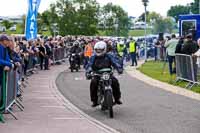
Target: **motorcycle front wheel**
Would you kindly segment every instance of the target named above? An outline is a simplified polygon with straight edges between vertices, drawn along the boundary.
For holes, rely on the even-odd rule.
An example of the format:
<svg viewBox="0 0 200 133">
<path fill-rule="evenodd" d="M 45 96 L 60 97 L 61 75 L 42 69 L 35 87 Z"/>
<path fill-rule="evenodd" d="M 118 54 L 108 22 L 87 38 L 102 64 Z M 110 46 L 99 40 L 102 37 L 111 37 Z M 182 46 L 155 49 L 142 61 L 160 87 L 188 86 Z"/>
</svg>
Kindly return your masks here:
<svg viewBox="0 0 200 133">
<path fill-rule="evenodd" d="M 110 90 L 106 92 L 106 95 L 107 105 L 109 113 L 109 117 L 112 118 L 114 117 L 113 110 L 113 101 L 112 92 Z"/>
</svg>

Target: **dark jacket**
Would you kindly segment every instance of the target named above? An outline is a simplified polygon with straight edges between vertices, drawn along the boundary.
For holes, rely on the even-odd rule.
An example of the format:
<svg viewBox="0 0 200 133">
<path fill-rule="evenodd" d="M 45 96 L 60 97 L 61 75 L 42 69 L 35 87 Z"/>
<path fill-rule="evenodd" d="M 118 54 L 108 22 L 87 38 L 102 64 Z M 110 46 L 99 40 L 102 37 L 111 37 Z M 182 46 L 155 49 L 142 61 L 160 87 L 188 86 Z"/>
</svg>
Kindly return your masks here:
<svg viewBox="0 0 200 133">
<path fill-rule="evenodd" d="M 70 53 L 80 54 L 78 53 L 82 52 L 82 49 L 81 48 L 77 46 L 73 46 L 70 50 Z"/>
<path fill-rule="evenodd" d="M 198 47 L 196 43 L 191 40 L 189 40 L 185 42 L 183 46 L 181 51 L 182 51 L 183 54 L 191 55 L 197 51 L 198 49 Z"/>
<path fill-rule="evenodd" d="M 120 62 L 115 59 L 117 58 L 115 58 L 110 54 L 106 54 L 103 56 L 98 56 L 94 55 L 91 57 L 89 62 L 86 68 L 87 71 L 97 71 L 104 68 L 110 68 L 114 67 L 118 72 L 121 71 L 122 71 L 122 66 L 117 62 Z"/>
<path fill-rule="evenodd" d="M 8 54 L 10 58 L 10 61 L 11 59 L 14 63 L 17 62 L 21 62 L 22 61 L 19 55 L 14 51 L 9 48 L 7 48 Z"/>
<path fill-rule="evenodd" d="M 46 52 L 46 53 L 49 57 L 52 53 L 50 46 L 47 44 L 45 44 Z"/>
<path fill-rule="evenodd" d="M 42 59 L 43 58 L 46 56 L 46 50 L 45 46 L 40 46 L 39 49 L 40 52 L 39 55 Z"/>
<path fill-rule="evenodd" d="M 175 53 L 182 53 L 183 41 L 184 40 L 181 41 L 180 39 L 176 47 Z"/>
</svg>

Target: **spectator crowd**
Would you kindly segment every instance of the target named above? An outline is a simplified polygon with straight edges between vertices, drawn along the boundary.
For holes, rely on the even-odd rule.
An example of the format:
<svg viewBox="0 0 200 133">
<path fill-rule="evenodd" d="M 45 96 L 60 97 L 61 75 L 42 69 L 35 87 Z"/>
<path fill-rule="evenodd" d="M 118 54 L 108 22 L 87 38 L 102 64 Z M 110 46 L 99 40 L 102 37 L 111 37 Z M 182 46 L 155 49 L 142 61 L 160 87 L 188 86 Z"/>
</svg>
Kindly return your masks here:
<svg viewBox="0 0 200 133">
<path fill-rule="evenodd" d="M 74 42 L 78 41 L 78 44 L 81 50 L 80 63 L 86 66 L 89 60 L 93 53 L 93 48 L 96 42 L 104 40 L 107 44 L 107 52 L 108 52 L 116 56 L 116 58 L 120 58 L 120 62 L 123 66 L 125 62 L 131 61 L 131 66 L 137 66 L 137 60 L 144 56 L 144 40 L 140 39 L 140 38 L 136 40 L 132 37 L 128 38 L 111 38 L 95 37 L 73 36 L 64 36 L 66 37 L 59 36 L 53 37 L 41 36 L 34 40 L 27 41 L 25 37 L 21 36 L 9 36 L 3 33 L 0 37 L 0 86 L 2 86 L 2 79 L 3 71 L 7 71 L 21 67 L 23 71 L 24 76 L 28 76 L 31 68 L 31 70 L 38 68 L 41 70 L 50 70 L 50 65 L 54 62 L 55 58 L 55 49 L 64 48 L 64 53 L 66 56 L 73 47 Z M 154 54 L 155 60 L 161 59 L 162 60 L 168 60 L 169 64 L 169 70 L 170 74 L 176 73 L 175 63 L 175 54 L 179 53 L 196 56 L 199 56 L 198 46 L 196 42 L 192 40 L 192 37 L 189 33 L 185 38 L 181 37 L 177 38 L 175 34 L 170 35 L 165 38 L 161 37 L 148 39 L 148 43 L 152 43 L 154 47 Z M 150 55 L 149 52 L 151 50 L 150 46 L 146 54 Z M 198 39 L 198 43 L 200 46 L 200 42 Z"/>
</svg>

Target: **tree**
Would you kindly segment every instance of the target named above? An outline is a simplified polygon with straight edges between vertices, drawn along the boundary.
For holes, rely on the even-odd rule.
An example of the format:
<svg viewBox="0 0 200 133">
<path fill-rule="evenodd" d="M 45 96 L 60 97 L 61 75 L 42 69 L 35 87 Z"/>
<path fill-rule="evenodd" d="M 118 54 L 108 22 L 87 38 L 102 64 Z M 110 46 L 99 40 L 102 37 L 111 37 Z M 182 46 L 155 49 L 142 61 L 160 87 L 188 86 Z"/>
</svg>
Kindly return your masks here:
<svg viewBox="0 0 200 133">
<path fill-rule="evenodd" d="M 143 21 L 144 23 L 145 19 L 145 13 L 142 13 L 139 17 L 138 21 Z M 149 11 L 147 11 L 146 13 L 147 17 L 149 15 Z M 148 22 L 148 21 L 147 20 L 147 22 Z"/>
<path fill-rule="evenodd" d="M 169 15 L 167 16 L 171 16 L 175 18 L 177 22 L 178 20 L 178 16 L 182 14 L 187 14 L 191 13 L 194 14 L 198 14 L 200 13 L 199 10 L 199 0 L 194 0 L 194 2 L 189 3 L 185 6 L 179 5 L 173 6 L 169 9 L 167 14 Z"/>
<path fill-rule="evenodd" d="M 56 6 L 55 4 L 51 4 L 48 10 L 44 11 L 42 14 L 38 14 L 38 19 L 37 17 L 38 21 L 38 29 L 39 33 L 42 33 L 42 31 L 45 27 L 49 32 L 50 30 L 50 32 L 53 37 L 54 33 L 53 24 L 58 23 L 59 18 L 57 14 L 56 13 Z"/>
<path fill-rule="evenodd" d="M 12 23 L 7 20 L 3 20 L 1 23 L 2 25 L 6 27 L 6 29 L 8 29 L 14 24 Z"/>
<path fill-rule="evenodd" d="M 159 18 L 156 22 L 154 26 L 153 32 L 157 34 L 158 33 L 162 32 L 165 33 L 165 32 L 168 33 L 172 33 L 173 27 L 173 22 L 171 18 L 161 18 L 163 17 Z"/>
<path fill-rule="evenodd" d="M 38 32 L 41 33 L 42 33 L 44 29 L 46 29 L 51 32 L 51 35 L 54 35 L 54 30 L 53 32 L 52 24 L 57 23 L 58 21 L 58 17 L 56 13 L 55 14 L 56 8 L 54 4 L 51 4 L 50 7 L 50 9 L 43 12 L 44 13 L 38 14 L 38 19 L 37 17 L 38 21 Z"/>
<path fill-rule="evenodd" d="M 106 35 L 113 36 L 113 35 L 122 36 L 126 36 L 128 35 L 128 31 L 130 23 L 130 21 L 128 17 L 128 13 L 123 10 L 120 6 L 114 5 L 111 3 L 109 3 L 103 7 L 102 8 L 100 12 L 101 15 L 100 20 L 103 21 L 106 33 Z"/>
<path fill-rule="evenodd" d="M 175 19 L 177 23 L 178 19 L 179 15 L 188 14 L 189 14 L 190 10 L 190 6 L 189 6 L 175 5 L 177 6 L 173 6 L 168 10 L 167 15 L 175 18 Z"/>
<path fill-rule="evenodd" d="M 42 25 L 44 25 L 50 27 L 53 25 L 51 24 L 57 24 L 57 27 L 60 35 L 93 35 L 97 34 L 99 29 L 106 29 L 106 33 L 108 35 L 119 35 L 123 35 L 123 36 L 128 34 L 129 22 L 128 14 L 119 6 L 114 5 L 110 3 L 101 8 L 99 4 L 94 0 L 59 0 L 55 3 L 50 5 L 50 9 L 39 15 L 38 16 L 38 23 Z M 110 14 L 111 12 L 111 16 L 109 16 Z M 50 28 L 51 30 L 52 32 L 52 28 Z M 106 28 L 105 27 L 106 24 Z"/>
<path fill-rule="evenodd" d="M 199 0 L 194 0 L 194 2 L 190 3 L 190 9 L 193 14 L 199 14 L 200 13 L 199 10 Z"/>
<path fill-rule="evenodd" d="M 155 12 L 149 12 L 147 16 L 147 22 L 150 22 L 152 20 L 157 21 L 163 17 L 159 14 Z"/>
<path fill-rule="evenodd" d="M 52 17 L 49 17 L 54 19 L 50 21 L 48 16 L 47 23 L 48 21 L 47 25 L 51 25 L 52 24 L 57 23 L 60 35 L 68 35 L 66 34 L 74 35 L 93 35 L 98 32 L 96 27 L 98 22 L 98 18 L 97 13 L 98 15 L 99 4 L 95 1 L 97 0 L 59 0 L 54 4 L 52 4 L 50 9 L 50 13 L 47 13 Z M 43 19 L 46 19 L 45 15 L 44 17 L 43 15 Z M 53 18 L 55 17 L 56 19 Z"/>
<path fill-rule="evenodd" d="M 96 1 L 97 0 L 75 0 L 74 2 L 75 6 L 76 4 L 78 8 L 76 11 L 76 22 L 78 29 L 77 27 L 78 32 L 82 34 L 83 35 L 92 35 L 96 34 L 98 29 L 97 30 L 98 20 L 98 14 L 100 6 L 99 5 Z"/>
</svg>

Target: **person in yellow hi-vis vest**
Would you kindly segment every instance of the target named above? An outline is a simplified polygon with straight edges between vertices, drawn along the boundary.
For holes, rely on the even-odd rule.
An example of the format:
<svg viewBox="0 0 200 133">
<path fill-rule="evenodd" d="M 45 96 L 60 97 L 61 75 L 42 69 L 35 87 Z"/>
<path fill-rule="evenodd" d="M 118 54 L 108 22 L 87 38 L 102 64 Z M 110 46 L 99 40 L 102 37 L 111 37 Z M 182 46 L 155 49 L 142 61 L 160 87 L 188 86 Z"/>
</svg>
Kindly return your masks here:
<svg viewBox="0 0 200 133">
<path fill-rule="evenodd" d="M 124 55 L 126 48 L 126 44 L 125 46 L 124 41 L 120 41 L 117 45 L 117 49 L 118 55 L 119 56 L 122 67 L 123 67 Z"/>
<path fill-rule="evenodd" d="M 132 63 L 132 65 L 130 66 L 132 66 L 136 65 L 137 67 L 136 51 L 137 49 L 136 50 L 137 43 L 135 42 L 136 41 L 131 38 L 130 40 L 129 47 L 129 53 L 131 57 Z"/>
</svg>

